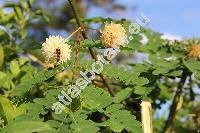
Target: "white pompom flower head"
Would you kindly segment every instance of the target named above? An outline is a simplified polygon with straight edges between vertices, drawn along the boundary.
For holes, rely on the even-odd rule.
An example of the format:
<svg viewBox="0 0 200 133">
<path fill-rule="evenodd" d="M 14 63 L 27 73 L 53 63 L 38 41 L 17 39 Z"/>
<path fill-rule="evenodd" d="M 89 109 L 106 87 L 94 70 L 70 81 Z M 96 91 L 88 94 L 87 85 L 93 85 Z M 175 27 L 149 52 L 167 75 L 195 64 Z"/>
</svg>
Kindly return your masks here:
<svg viewBox="0 0 200 133">
<path fill-rule="evenodd" d="M 126 34 L 126 30 L 125 29 L 122 25 L 123 24 L 116 24 L 112 22 L 110 23 L 106 23 L 104 28 L 105 29 L 101 30 L 101 39 L 103 43 L 105 46 L 106 47 L 114 47 L 111 45 L 114 45 L 118 47 L 124 43 L 125 43 L 125 39 L 127 38 Z"/>
<path fill-rule="evenodd" d="M 53 64 L 53 66 L 56 65 L 61 64 L 70 60 L 70 58 L 71 50 L 70 45 L 67 44 L 67 39 L 63 38 L 64 37 L 58 36 L 50 35 L 42 45 L 42 50 L 43 54 L 45 57 L 45 62 L 48 64 Z"/>
</svg>

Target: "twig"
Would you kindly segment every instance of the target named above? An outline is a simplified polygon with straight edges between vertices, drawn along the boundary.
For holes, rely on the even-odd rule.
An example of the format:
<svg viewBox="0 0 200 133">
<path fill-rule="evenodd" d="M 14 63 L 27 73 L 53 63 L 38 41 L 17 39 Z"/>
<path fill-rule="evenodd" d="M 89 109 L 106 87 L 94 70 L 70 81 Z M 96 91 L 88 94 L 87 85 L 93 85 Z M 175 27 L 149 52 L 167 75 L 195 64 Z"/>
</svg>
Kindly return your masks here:
<svg viewBox="0 0 200 133">
<path fill-rule="evenodd" d="M 72 9 L 72 11 L 75 17 L 77 25 L 78 25 L 78 27 L 82 27 L 81 33 L 84 39 L 88 39 L 86 32 L 82 26 L 81 26 L 81 22 L 79 17 L 73 4 L 72 0 L 68 0 L 70 5 Z M 114 91 L 109 87 L 107 83 L 102 74 L 100 74 L 100 76 L 102 80 L 107 88 L 110 94 L 113 96 L 115 95 Z M 91 48 L 88 48 L 91 55 L 93 59 L 97 60 L 96 51 Z"/>
<path fill-rule="evenodd" d="M 193 101 L 195 100 L 195 95 L 193 89 L 193 83 L 191 75 L 190 74 L 189 80 L 189 84 L 190 84 L 189 88 L 190 96 L 190 100 Z"/>
<path fill-rule="evenodd" d="M 172 128 L 172 127 L 174 120 L 176 114 L 178 110 L 177 109 L 178 104 L 181 96 L 182 94 L 183 88 L 186 81 L 188 75 L 187 74 L 186 70 L 183 70 L 182 76 L 177 88 L 176 93 L 173 100 L 172 104 L 170 108 L 170 112 L 168 117 L 164 128 L 163 133 L 169 133 Z"/>
<path fill-rule="evenodd" d="M 80 26 L 78 29 L 73 32 L 72 32 L 70 36 L 68 36 L 67 40 L 68 40 L 77 32 L 82 28 Z"/>
</svg>

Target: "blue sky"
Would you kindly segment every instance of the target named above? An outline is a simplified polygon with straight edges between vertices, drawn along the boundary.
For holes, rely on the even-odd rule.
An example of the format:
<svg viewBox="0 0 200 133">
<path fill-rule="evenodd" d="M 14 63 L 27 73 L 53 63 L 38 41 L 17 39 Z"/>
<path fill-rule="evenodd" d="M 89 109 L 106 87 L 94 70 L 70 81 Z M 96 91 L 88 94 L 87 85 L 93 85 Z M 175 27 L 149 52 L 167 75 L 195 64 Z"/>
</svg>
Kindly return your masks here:
<svg viewBox="0 0 200 133">
<path fill-rule="evenodd" d="M 116 0 L 116 3 L 121 3 L 121 4 L 126 6 L 127 10 L 124 12 L 120 12 L 116 13 L 110 12 L 109 13 L 105 10 L 98 8 L 92 8 L 87 16 L 91 17 L 100 15 L 101 16 L 111 17 L 118 18 L 126 18 L 128 19 L 135 20 L 140 14 L 142 12 L 147 15 L 150 19 L 151 21 L 148 27 L 156 31 L 182 37 L 195 37 L 193 36 L 199 37 L 200 35 L 200 0 L 144 0 Z M 135 5 L 137 9 L 133 10 L 133 8 Z"/>
<path fill-rule="evenodd" d="M 105 9 L 93 7 L 89 10 L 88 17 L 102 16 L 105 17 L 111 17 L 120 19 L 121 18 L 125 18 L 129 19 L 133 21 L 138 17 L 139 17 L 141 12 L 142 12 L 147 15 L 150 19 L 151 21 L 148 27 L 154 30 L 162 33 L 166 33 L 174 36 L 181 37 L 200 37 L 200 0 L 115 0 L 116 3 L 119 3 L 127 7 L 127 10 L 124 12 L 116 12 L 106 11 Z M 17 1 L 15 0 L 0 0 L 0 6 L 3 2 L 10 1 Z M 135 11 L 132 7 L 136 7 Z"/>
</svg>

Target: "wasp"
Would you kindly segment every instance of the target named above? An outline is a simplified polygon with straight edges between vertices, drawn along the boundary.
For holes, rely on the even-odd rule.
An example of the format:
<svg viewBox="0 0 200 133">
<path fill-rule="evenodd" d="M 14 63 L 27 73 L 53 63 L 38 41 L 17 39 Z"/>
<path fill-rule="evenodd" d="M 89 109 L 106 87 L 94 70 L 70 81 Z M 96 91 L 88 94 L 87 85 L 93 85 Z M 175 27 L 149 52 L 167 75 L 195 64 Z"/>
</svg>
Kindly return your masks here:
<svg viewBox="0 0 200 133">
<path fill-rule="evenodd" d="M 56 49 L 55 54 L 56 54 L 55 58 L 57 63 L 60 61 L 61 51 L 60 49 Z"/>
</svg>

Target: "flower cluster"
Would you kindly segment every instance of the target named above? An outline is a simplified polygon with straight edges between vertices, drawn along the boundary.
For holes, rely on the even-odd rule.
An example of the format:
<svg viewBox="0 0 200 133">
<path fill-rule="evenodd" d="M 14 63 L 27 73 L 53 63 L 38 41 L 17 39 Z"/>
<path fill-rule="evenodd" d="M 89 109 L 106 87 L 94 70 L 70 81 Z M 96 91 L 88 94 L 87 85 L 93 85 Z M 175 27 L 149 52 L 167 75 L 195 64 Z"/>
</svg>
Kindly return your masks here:
<svg viewBox="0 0 200 133">
<path fill-rule="evenodd" d="M 190 47 L 187 52 L 187 57 L 192 58 L 200 59 L 200 45 L 194 45 L 190 46 Z"/>
<path fill-rule="evenodd" d="M 71 50 L 70 46 L 67 44 L 67 40 L 63 38 L 60 36 L 48 36 L 50 37 L 45 39 L 47 40 L 42 44 L 42 50 L 45 57 L 47 63 L 52 64 L 60 64 L 68 61 L 69 59 L 70 61 L 70 56 Z"/>
<path fill-rule="evenodd" d="M 113 44 L 118 47 L 122 44 L 126 43 L 125 42 L 126 36 L 126 31 L 121 24 L 117 24 L 111 23 L 110 24 L 106 24 L 104 28 L 101 32 L 102 34 L 101 36 L 103 44 L 107 47 L 112 47 Z"/>
</svg>

